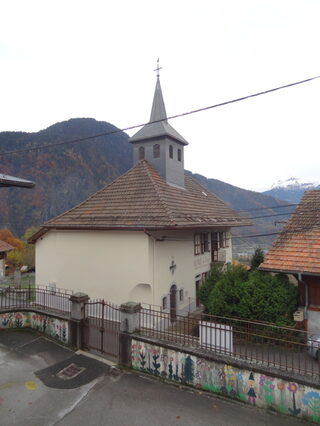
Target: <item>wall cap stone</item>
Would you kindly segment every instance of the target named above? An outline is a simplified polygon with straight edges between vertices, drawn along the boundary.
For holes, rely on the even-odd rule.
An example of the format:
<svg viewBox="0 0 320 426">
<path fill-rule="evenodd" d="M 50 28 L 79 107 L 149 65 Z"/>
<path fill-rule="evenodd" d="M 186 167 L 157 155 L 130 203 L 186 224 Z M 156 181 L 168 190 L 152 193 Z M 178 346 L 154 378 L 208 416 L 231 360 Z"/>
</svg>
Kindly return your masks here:
<svg viewBox="0 0 320 426">
<path fill-rule="evenodd" d="M 122 304 L 121 304 L 119 309 L 120 309 L 121 312 L 126 313 L 133 314 L 139 312 L 142 308 L 141 304 L 136 302 L 127 302 Z"/>
<path fill-rule="evenodd" d="M 86 302 L 90 299 L 88 295 L 86 293 L 78 292 L 73 294 L 72 294 L 69 299 L 71 302 L 75 302 L 79 303 Z"/>
</svg>

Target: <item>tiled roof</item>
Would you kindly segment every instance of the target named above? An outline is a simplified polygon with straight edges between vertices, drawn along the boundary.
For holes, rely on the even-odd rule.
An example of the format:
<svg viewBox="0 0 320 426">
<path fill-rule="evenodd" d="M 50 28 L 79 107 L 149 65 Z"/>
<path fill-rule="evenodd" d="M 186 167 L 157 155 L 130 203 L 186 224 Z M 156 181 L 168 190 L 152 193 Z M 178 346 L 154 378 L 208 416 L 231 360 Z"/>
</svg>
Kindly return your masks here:
<svg viewBox="0 0 320 426">
<path fill-rule="evenodd" d="M 185 176 L 185 189 L 180 188 L 169 185 L 150 165 L 147 161 L 143 160 L 126 173 L 79 205 L 44 224 L 44 228 L 68 228 L 101 229 L 124 228 L 147 229 L 190 227 L 235 226 L 251 225 L 248 221 L 236 213 L 222 201 L 214 195 L 206 190 L 191 177 Z"/>
<path fill-rule="evenodd" d="M 308 273 L 320 275 L 320 190 L 314 190 L 310 191 L 306 191 L 296 210 L 266 256 L 264 262 L 259 267 L 264 270 Z"/>
<path fill-rule="evenodd" d="M 14 247 L 4 241 L 0 240 L 0 252 L 7 252 L 15 249 L 14 248 Z"/>
</svg>

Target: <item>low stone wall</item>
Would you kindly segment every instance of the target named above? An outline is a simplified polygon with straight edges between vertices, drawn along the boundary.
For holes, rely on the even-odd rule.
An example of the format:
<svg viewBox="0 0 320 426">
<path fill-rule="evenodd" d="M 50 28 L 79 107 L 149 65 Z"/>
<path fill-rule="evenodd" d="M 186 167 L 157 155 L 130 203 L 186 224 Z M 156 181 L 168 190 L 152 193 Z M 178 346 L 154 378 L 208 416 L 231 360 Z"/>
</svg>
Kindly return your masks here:
<svg viewBox="0 0 320 426">
<path fill-rule="evenodd" d="M 320 386 L 311 386 L 284 378 L 274 374 L 270 375 L 260 372 L 258 368 L 251 369 L 246 367 L 232 365 L 222 360 L 210 360 L 205 356 L 185 349 L 160 346 L 160 342 L 154 343 L 145 341 L 134 336 L 131 343 L 131 350 L 132 368 L 177 383 L 182 383 L 207 391 L 224 395 L 261 407 L 267 408 L 290 415 L 300 417 L 316 422 L 320 422 Z"/>
<path fill-rule="evenodd" d="M 29 328 L 39 331 L 65 344 L 70 344 L 69 337 L 69 322 L 67 319 L 63 319 L 41 313 L 29 311 L 18 311 L 14 312 L 0 313 L 0 329 Z"/>
</svg>

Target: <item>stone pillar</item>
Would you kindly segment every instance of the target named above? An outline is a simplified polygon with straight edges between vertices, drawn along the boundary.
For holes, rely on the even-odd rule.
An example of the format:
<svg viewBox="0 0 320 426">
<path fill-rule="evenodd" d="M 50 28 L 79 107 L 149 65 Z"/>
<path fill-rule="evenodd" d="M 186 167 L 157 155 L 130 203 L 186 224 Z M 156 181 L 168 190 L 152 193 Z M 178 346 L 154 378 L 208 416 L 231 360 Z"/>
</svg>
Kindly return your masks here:
<svg viewBox="0 0 320 426">
<path fill-rule="evenodd" d="M 85 319 L 85 302 L 89 301 L 89 296 L 84 293 L 79 292 L 73 294 L 70 296 L 71 306 L 71 310 L 70 333 L 70 344 L 74 347 L 78 349 L 82 348 L 82 335 L 83 323 Z"/>
<path fill-rule="evenodd" d="M 120 323 L 119 346 L 119 362 L 122 366 L 131 367 L 131 348 L 132 334 L 140 332 L 140 320 L 139 315 L 142 308 L 140 304 L 135 302 L 128 302 L 121 305 L 120 308 Z"/>
<path fill-rule="evenodd" d="M 21 271 L 19 267 L 15 268 L 14 271 L 13 278 L 14 282 L 14 286 L 15 288 L 19 288 L 21 284 Z"/>
</svg>

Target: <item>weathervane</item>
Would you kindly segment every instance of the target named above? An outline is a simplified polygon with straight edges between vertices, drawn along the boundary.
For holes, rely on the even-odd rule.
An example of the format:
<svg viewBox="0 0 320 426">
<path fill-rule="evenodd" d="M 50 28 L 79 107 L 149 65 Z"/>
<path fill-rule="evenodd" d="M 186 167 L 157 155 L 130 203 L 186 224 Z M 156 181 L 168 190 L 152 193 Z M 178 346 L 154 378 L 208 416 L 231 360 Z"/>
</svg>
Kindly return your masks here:
<svg viewBox="0 0 320 426">
<path fill-rule="evenodd" d="M 158 72 L 157 73 L 157 78 L 161 77 L 160 76 L 159 71 L 163 68 L 159 66 L 159 57 L 157 60 L 157 67 L 154 71 Z"/>
</svg>

